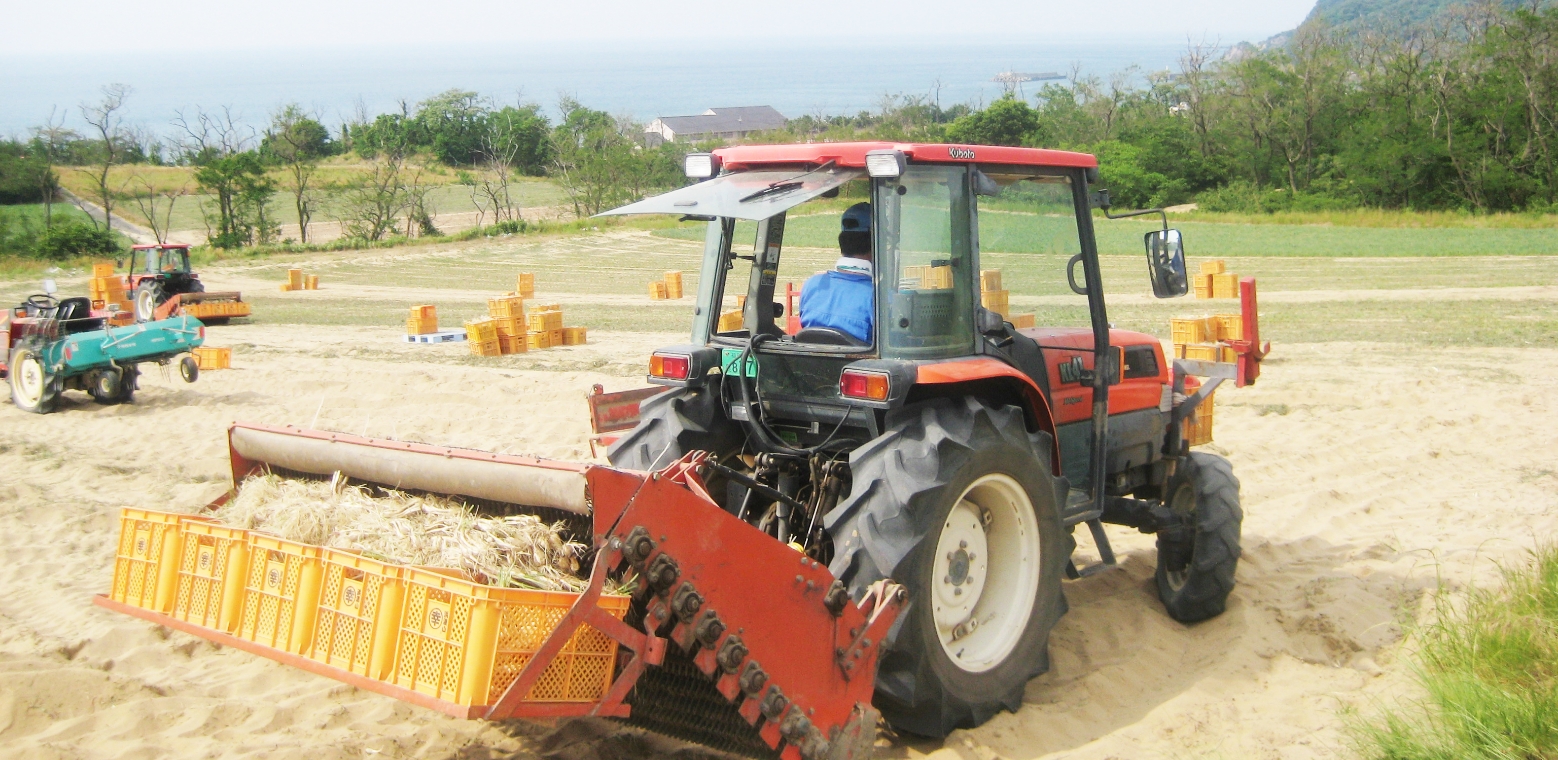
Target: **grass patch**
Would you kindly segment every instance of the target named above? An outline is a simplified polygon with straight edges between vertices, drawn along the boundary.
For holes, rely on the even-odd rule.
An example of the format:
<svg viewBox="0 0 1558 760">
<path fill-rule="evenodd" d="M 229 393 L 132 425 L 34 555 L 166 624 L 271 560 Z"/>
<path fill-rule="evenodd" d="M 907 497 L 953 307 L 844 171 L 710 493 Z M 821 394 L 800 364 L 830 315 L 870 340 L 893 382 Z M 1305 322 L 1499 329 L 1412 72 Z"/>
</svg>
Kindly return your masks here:
<svg viewBox="0 0 1558 760">
<path fill-rule="evenodd" d="M 1439 609 L 1415 632 L 1417 675 L 1424 697 L 1365 720 L 1355 715 L 1351 730 L 1359 754 L 1372 760 L 1462 760 L 1470 758 L 1530 759 L 1558 757 L 1558 621 L 1558 547 L 1549 546 L 1535 551 L 1527 562 L 1503 569 L 1501 589 L 1473 591 L 1461 606 L 1441 596 Z"/>
<path fill-rule="evenodd" d="M 1171 224 L 1176 220 L 1230 224 L 1317 225 L 1349 227 L 1395 228 L 1541 229 L 1558 228 L 1558 214 L 1506 213 L 1482 214 L 1465 211 L 1415 211 L 1360 208 L 1346 211 L 1310 212 L 1288 212 L 1257 214 L 1196 211 L 1170 216 Z"/>
</svg>

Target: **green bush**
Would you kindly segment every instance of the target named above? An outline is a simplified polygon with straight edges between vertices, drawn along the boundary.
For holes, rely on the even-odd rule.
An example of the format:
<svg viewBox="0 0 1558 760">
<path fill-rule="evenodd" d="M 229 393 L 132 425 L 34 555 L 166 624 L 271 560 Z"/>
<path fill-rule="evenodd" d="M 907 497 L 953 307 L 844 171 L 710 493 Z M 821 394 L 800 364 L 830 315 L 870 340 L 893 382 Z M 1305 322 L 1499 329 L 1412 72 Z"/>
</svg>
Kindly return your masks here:
<svg viewBox="0 0 1558 760">
<path fill-rule="evenodd" d="M 54 226 L 39 237 L 36 249 L 36 257 L 49 260 L 60 261 L 83 256 L 117 254 L 122 250 L 111 232 L 99 229 L 91 225 L 78 222 L 66 222 Z"/>
</svg>

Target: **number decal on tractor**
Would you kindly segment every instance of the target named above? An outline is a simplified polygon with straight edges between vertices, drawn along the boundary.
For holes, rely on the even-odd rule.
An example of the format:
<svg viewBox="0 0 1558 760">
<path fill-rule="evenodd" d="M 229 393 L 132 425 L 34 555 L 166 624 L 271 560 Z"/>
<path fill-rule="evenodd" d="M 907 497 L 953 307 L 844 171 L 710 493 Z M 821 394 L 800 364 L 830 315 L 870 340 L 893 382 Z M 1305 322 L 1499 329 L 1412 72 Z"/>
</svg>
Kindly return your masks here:
<svg viewBox="0 0 1558 760">
<path fill-rule="evenodd" d="M 1058 365 L 1059 373 L 1062 383 L 1077 383 L 1081 381 L 1083 373 L 1085 370 L 1082 356 L 1076 356 L 1068 361 L 1063 362 Z"/>
</svg>

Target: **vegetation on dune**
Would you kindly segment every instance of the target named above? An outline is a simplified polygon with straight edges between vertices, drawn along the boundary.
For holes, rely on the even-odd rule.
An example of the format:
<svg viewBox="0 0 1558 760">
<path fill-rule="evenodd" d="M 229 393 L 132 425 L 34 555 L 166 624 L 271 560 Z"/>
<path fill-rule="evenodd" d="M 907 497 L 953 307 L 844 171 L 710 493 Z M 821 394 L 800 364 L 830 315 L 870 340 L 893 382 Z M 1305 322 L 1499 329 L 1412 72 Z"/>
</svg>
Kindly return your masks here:
<svg viewBox="0 0 1558 760">
<path fill-rule="evenodd" d="M 1462 602 L 1442 593 L 1436 610 L 1414 631 L 1416 677 L 1422 696 L 1366 718 L 1355 714 L 1351 729 L 1358 755 L 1376 760 L 1461 760 L 1558 757 L 1558 647 L 1558 548 L 1548 546 L 1533 552 L 1528 562 L 1502 569 L 1502 588 L 1471 591 Z"/>
</svg>

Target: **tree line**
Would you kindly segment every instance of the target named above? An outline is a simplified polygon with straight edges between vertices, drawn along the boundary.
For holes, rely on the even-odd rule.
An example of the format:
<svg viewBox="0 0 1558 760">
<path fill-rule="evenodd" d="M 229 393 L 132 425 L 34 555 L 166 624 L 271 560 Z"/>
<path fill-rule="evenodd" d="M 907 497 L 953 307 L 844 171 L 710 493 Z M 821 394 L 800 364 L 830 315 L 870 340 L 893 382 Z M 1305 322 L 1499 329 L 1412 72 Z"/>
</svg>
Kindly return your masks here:
<svg viewBox="0 0 1558 760">
<path fill-rule="evenodd" d="M 1271 49 L 1188 47 L 1175 71 L 1144 74 L 1131 68 L 1106 78 L 1077 75 L 1030 95 L 1014 90 L 988 105 L 942 105 L 936 94 L 884 97 L 874 110 L 851 115 L 806 114 L 752 141 L 875 139 L 1048 147 L 1093 152 L 1117 203 L 1145 207 L 1197 202 L 1204 210 L 1233 212 L 1320 211 L 1361 207 L 1484 212 L 1558 212 L 1558 7 L 1521 7 L 1488 0 L 1410 29 L 1376 33 L 1313 22 Z M 563 97 L 555 121 L 534 103 L 500 104 L 470 91 L 452 90 L 371 118 L 362 114 L 333 130 L 294 104 L 279 109 L 257 130 L 223 109 L 180 115 L 162 136 L 126 127 L 121 116 L 130 88 L 115 84 L 79 109 L 84 130 L 69 130 L 54 116 L 25 140 L 0 141 L 0 203 L 56 201 L 60 167 L 90 175 L 94 202 L 110 216 L 127 210 L 163 238 L 181 197 L 199 193 L 212 245 L 235 247 L 278 242 L 274 200 L 280 195 L 298 221 L 298 242 L 309 242 L 311 221 L 328 212 L 341 223 L 345 236 L 366 240 L 437 233 L 430 172 L 454 168 L 483 224 L 521 227 L 513 184 L 520 176 L 549 176 L 563 188 L 574 213 L 582 217 L 681 183 L 680 162 L 686 151 L 709 146 L 646 145 L 642 125 Z M 165 186 L 144 180 L 117 184 L 111 168 L 121 164 L 190 166 L 193 186 Z M 347 154 L 364 166 L 348 180 L 321 181 L 321 162 Z M 108 245 L 107 220 L 95 220 L 96 244 Z M 77 229 L 71 244 L 93 243 Z"/>
<path fill-rule="evenodd" d="M 366 241 L 439 234 L 429 192 L 446 183 L 435 176 L 453 168 L 477 212 L 478 224 L 513 231 L 524 227 L 513 185 L 522 176 L 551 176 L 563 189 L 576 216 L 585 216 L 681 183 L 681 160 L 688 146 L 645 146 L 642 125 L 590 108 L 570 97 L 560 99 L 556 124 L 535 104 L 500 105 L 471 91 L 451 90 L 415 104 L 402 103 L 398 113 L 361 116 L 331 131 L 317 116 L 294 104 L 281 107 L 258 129 L 245 124 L 228 108 L 180 113 L 162 136 L 126 127 L 122 113 L 132 90 L 124 85 L 109 85 L 97 101 L 80 105 L 81 119 L 91 131 L 65 129 L 61 118 L 34 129 L 30 140 L 0 140 L 0 204 L 43 203 L 42 229 L 34 231 L 33 247 L 43 256 L 64 257 L 111 250 L 111 217 L 128 215 L 166 241 L 176 206 L 188 196 L 198 196 L 211 245 L 224 248 L 311 241 L 310 225 L 324 213 L 340 222 L 344 237 Z M 90 201 L 104 212 L 102 218 L 56 225 L 49 210 L 61 197 L 60 171 L 78 172 L 91 181 Z M 170 184 L 114 167 L 187 166 L 189 182 Z M 322 180 L 321 168 L 334 156 L 350 156 L 355 164 L 347 179 Z M 297 240 L 281 242 L 276 203 L 286 203 L 297 220 Z M 67 233 L 73 250 L 63 251 L 44 242 Z"/>
</svg>

